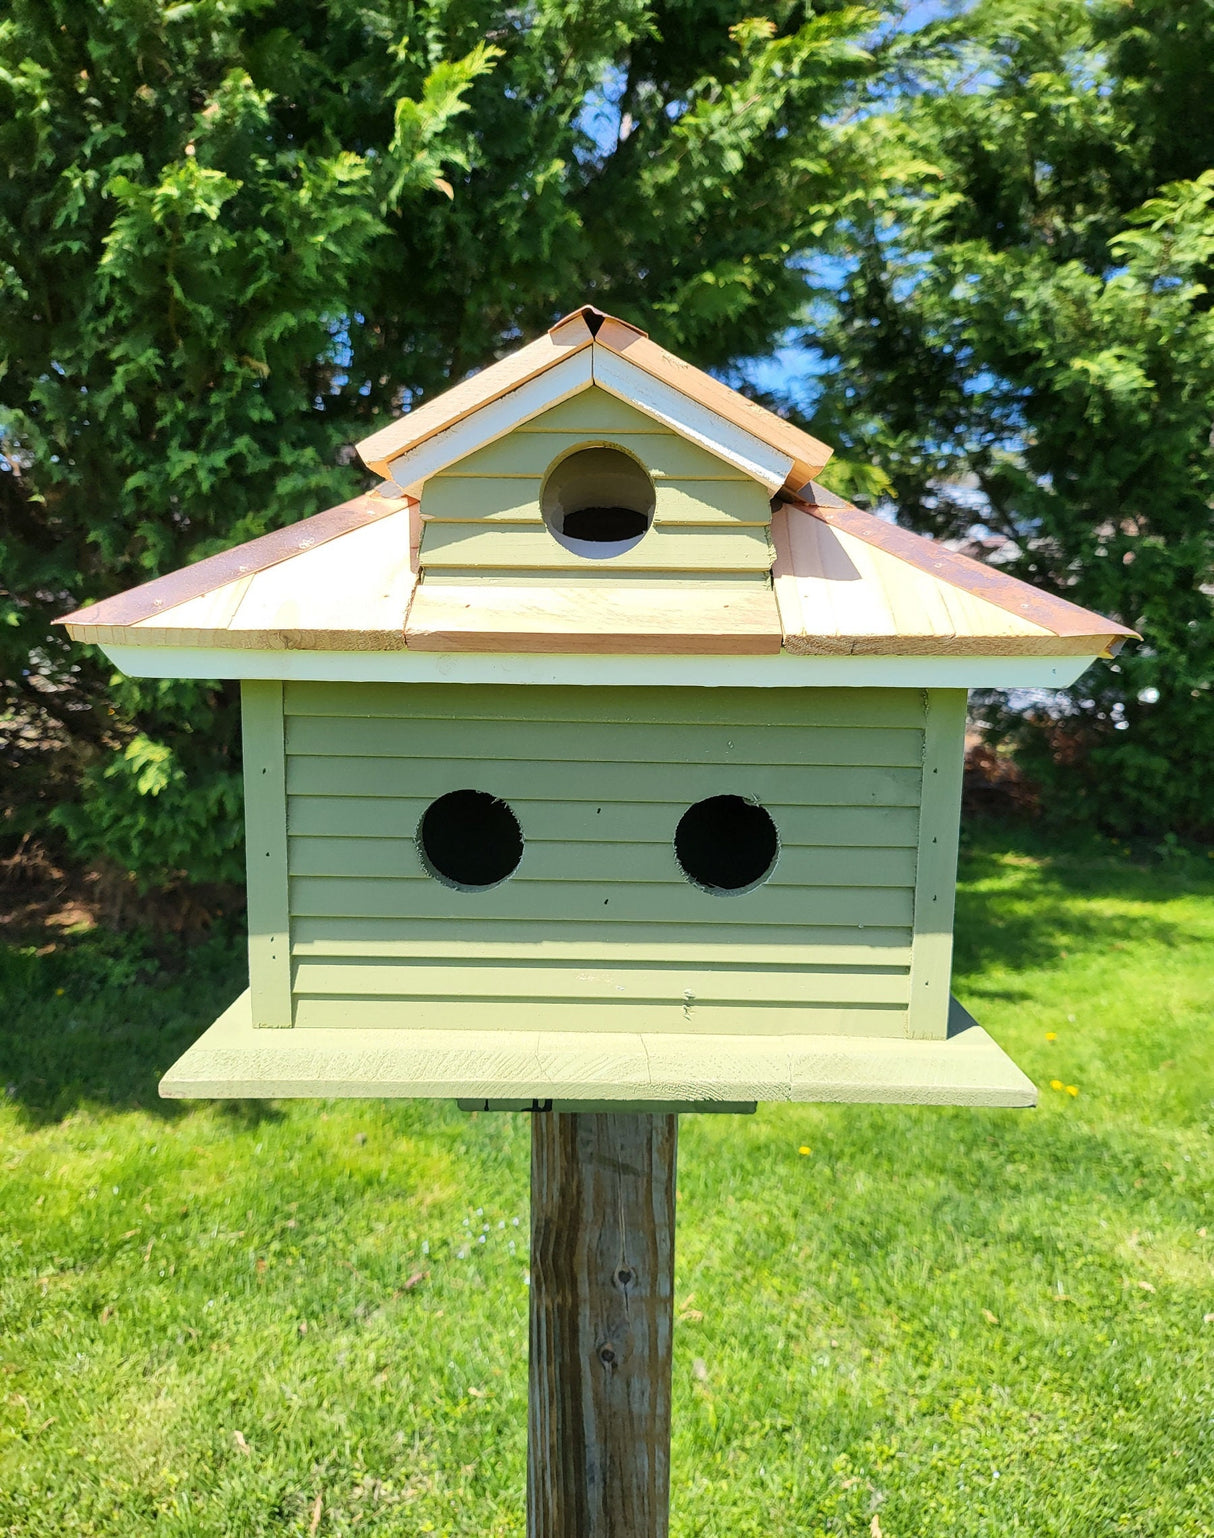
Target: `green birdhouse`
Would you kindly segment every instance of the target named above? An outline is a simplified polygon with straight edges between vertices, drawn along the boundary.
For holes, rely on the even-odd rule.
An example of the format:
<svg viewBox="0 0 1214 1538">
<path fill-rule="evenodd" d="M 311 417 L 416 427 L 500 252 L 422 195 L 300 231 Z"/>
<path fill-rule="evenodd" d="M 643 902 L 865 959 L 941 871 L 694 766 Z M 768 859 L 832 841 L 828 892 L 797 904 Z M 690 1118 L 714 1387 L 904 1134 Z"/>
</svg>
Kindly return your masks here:
<svg viewBox="0 0 1214 1538">
<path fill-rule="evenodd" d="M 67 616 L 66 626 L 132 676 L 242 679 L 251 986 L 164 1077 L 165 1096 L 446 1096 L 472 1103 L 667 1105 L 814 1099 L 1031 1105 L 1033 1086 L 949 995 L 966 692 L 971 687 L 1062 687 L 1132 632 L 847 504 L 816 484 L 830 449 L 660 348 L 642 332 L 587 306 L 532 343 L 402 417 L 359 446 L 383 485 L 340 506 Z"/>
</svg>

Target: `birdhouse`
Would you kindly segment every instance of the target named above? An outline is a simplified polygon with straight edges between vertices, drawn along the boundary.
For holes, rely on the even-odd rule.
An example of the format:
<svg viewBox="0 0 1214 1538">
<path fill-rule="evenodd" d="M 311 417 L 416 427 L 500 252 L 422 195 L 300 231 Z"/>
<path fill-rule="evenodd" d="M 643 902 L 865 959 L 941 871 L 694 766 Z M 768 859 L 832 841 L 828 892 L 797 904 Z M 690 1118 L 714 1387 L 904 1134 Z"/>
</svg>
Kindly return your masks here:
<svg viewBox="0 0 1214 1538">
<path fill-rule="evenodd" d="M 242 679 L 251 986 L 164 1077 L 165 1096 L 451 1096 L 470 1104 L 748 1105 L 763 1100 L 874 1100 L 996 1105 L 1032 1104 L 1033 1086 L 949 994 L 966 689 L 1065 686 L 1132 632 L 847 504 L 816 484 L 830 449 L 661 348 L 636 328 L 589 308 L 365 440 L 359 452 L 384 483 L 366 495 L 66 617 L 67 628 L 133 676 Z"/>
</svg>

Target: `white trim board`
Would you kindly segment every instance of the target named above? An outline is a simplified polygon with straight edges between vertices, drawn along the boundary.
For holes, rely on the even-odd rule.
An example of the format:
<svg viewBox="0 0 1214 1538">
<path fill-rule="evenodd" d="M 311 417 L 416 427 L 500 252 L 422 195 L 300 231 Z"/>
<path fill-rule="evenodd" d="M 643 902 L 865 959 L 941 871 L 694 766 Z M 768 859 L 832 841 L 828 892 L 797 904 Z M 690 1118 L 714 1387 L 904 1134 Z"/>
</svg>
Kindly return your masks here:
<svg viewBox="0 0 1214 1538">
<path fill-rule="evenodd" d="M 392 480 L 407 495 L 419 497 L 425 480 L 595 384 L 763 485 L 772 495 L 785 485 L 793 466 L 792 458 L 619 356 L 594 345 L 552 365 L 547 370 L 388 461 Z"/>
<path fill-rule="evenodd" d="M 628 1102 L 767 1101 L 925 1104 L 1029 1108 L 1037 1102 L 1034 1085 L 954 999 L 948 1039 L 933 1041 L 803 1034 L 775 1037 L 617 1032 L 317 1028 L 255 1029 L 246 991 L 170 1069 L 159 1084 L 164 1098 L 529 1098 Z"/>
<path fill-rule="evenodd" d="M 443 653 L 401 650 L 388 652 L 261 650 L 230 648 L 140 646 L 111 643 L 101 648 L 119 670 L 132 677 L 189 678 L 246 678 L 317 681 L 628 686 L 1003 688 L 1062 688 L 1076 681 L 1097 656 L 960 657 L 821 656 L 780 654 L 771 656 L 577 655 Z"/>
<path fill-rule="evenodd" d="M 389 461 L 392 479 L 405 495 L 420 497 L 425 480 L 460 459 L 505 436 L 523 424 L 593 385 L 591 348 L 587 347 L 556 363 L 538 375 Z"/>
<path fill-rule="evenodd" d="M 598 345 L 591 348 L 594 384 L 711 453 L 731 463 L 774 494 L 783 487 L 793 468 L 792 458 L 621 357 Z"/>
</svg>

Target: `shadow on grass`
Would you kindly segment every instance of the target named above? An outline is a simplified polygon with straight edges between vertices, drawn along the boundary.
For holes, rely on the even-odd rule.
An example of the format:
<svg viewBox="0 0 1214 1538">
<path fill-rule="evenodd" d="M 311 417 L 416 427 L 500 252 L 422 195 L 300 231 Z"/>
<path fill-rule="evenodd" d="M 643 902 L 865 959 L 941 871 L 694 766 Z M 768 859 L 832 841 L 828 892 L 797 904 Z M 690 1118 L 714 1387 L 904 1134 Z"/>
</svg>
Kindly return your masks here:
<svg viewBox="0 0 1214 1538">
<path fill-rule="evenodd" d="M 1191 896 L 1214 897 L 1214 869 L 1205 869 L 1196 858 L 1143 864 L 1109 844 L 1090 842 L 1064 844 L 1060 837 L 1034 827 L 1008 827 L 981 821 L 968 822 L 961 855 L 955 933 L 954 978 L 975 978 L 994 965 L 1020 970 L 1048 966 L 1064 954 L 1148 944 L 1172 950 L 1207 939 L 1177 920 L 1149 911 L 1151 906 Z M 1015 1003 L 1023 998 L 1014 989 L 988 993 Z M 1137 911 L 1110 911 L 1104 901 L 1133 906 Z"/>
<path fill-rule="evenodd" d="M 59 932 L 0 947 L 0 1087 L 30 1127 L 52 1124 L 85 1107 L 141 1110 L 171 1120 L 185 1113 L 187 1104 L 161 1100 L 156 1089 L 159 1078 L 246 984 L 243 935 L 233 926 L 215 930 L 201 940 L 144 933 L 117 934 L 98 929 L 66 935 Z M 250 1110 L 242 1105 L 234 1114 L 248 1118 Z"/>
</svg>

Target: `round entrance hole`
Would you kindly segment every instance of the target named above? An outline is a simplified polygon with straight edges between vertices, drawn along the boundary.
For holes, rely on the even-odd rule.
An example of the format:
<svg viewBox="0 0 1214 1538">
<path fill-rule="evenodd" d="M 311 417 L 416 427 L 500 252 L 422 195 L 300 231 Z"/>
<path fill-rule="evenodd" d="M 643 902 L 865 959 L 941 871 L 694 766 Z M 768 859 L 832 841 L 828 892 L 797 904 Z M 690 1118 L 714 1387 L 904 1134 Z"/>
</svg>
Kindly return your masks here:
<svg viewBox="0 0 1214 1538">
<path fill-rule="evenodd" d="M 422 860 L 429 873 L 449 887 L 477 892 L 495 886 L 510 876 L 520 863 L 524 843 L 519 822 L 510 807 L 503 801 L 483 792 L 466 789 L 445 794 L 428 806 L 419 823 L 417 841 Z"/>
<path fill-rule="evenodd" d="M 548 472 L 541 495 L 541 512 L 546 526 L 562 546 L 587 559 L 608 559 L 634 547 L 651 527 L 655 506 L 654 486 L 644 468 L 626 452 L 606 445 L 581 449 L 558 461 Z"/>
<path fill-rule="evenodd" d="M 765 809 L 736 795 L 718 795 L 693 804 L 682 816 L 675 832 L 675 853 L 687 879 L 707 892 L 722 895 L 741 893 L 755 887 L 771 875 L 780 848 L 775 823 Z"/>
</svg>

